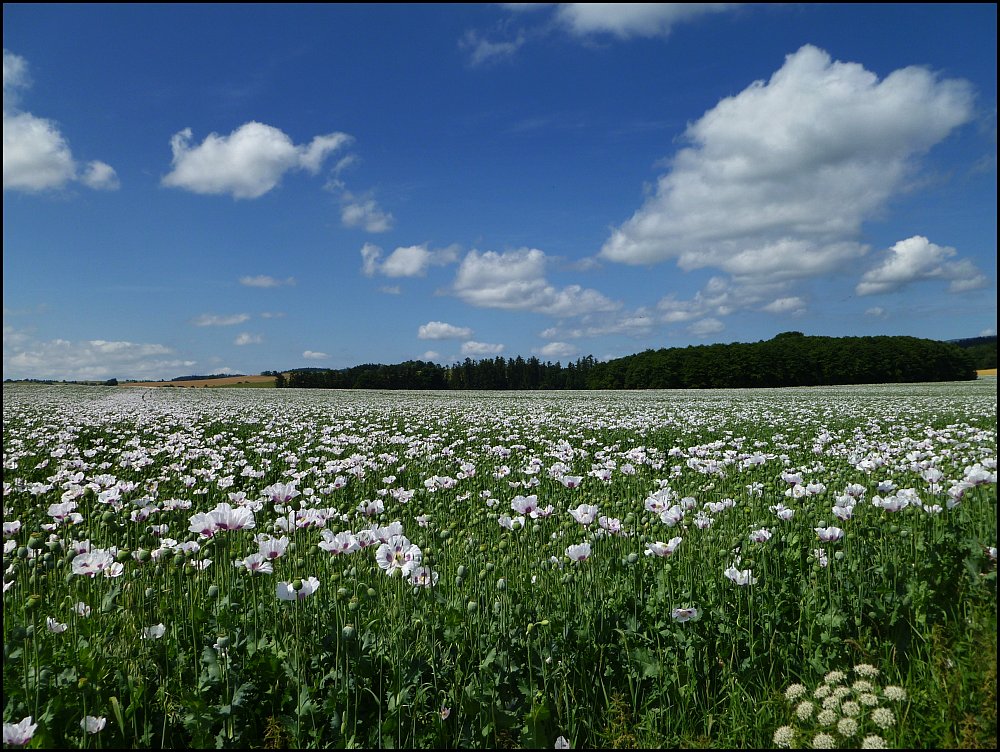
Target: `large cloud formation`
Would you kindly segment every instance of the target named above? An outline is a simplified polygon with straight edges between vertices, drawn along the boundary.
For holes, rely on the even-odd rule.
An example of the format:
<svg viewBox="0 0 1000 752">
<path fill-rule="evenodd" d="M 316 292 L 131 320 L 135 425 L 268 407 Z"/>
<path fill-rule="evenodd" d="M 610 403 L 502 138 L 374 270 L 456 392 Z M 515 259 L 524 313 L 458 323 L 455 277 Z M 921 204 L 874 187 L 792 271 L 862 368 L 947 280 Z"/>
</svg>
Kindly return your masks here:
<svg viewBox="0 0 1000 752">
<path fill-rule="evenodd" d="M 685 136 L 690 145 L 678 152 L 653 194 L 633 216 L 614 231 L 601 250 L 602 258 L 628 264 L 653 264 L 674 259 L 683 270 L 716 267 L 742 280 L 803 278 L 828 273 L 868 252 L 858 241 L 861 224 L 883 210 L 889 198 L 906 187 L 920 156 L 972 117 L 973 94 L 969 83 L 959 80 L 942 80 L 926 69 L 911 66 L 893 72 L 882 80 L 858 64 L 833 61 L 825 51 L 806 45 L 790 56 L 768 82 L 757 81 L 736 96 L 725 99 L 688 127 Z"/>
</svg>

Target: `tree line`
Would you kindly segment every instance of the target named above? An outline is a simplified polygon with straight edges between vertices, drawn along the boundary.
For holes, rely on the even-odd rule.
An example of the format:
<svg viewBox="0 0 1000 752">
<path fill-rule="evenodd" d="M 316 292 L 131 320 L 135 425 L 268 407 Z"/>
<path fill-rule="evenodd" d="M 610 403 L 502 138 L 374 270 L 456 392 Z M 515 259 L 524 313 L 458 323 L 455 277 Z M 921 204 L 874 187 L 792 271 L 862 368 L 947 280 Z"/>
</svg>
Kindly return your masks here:
<svg viewBox="0 0 1000 752">
<path fill-rule="evenodd" d="M 807 336 L 799 332 L 786 332 L 764 342 L 719 344 L 652 350 L 600 363 L 590 355 L 565 364 L 540 361 L 537 357 L 489 358 L 446 365 L 416 360 L 393 365 L 367 364 L 336 370 L 310 368 L 275 373 L 278 387 L 344 389 L 435 390 L 521 390 L 731 388 L 817 386 L 871 383 L 932 382 L 976 379 L 977 361 L 968 349 L 957 344 L 904 336 L 842 337 Z"/>
<path fill-rule="evenodd" d="M 997 336 L 984 336 L 982 337 L 955 340 L 951 342 L 966 350 L 972 357 L 976 369 L 985 370 L 997 367 Z"/>
<path fill-rule="evenodd" d="M 474 360 L 467 358 L 462 362 L 449 366 L 418 360 L 391 365 L 379 364 L 366 364 L 339 370 L 302 369 L 276 375 L 277 387 L 348 389 L 481 390 L 557 390 L 590 388 L 587 382 L 588 374 L 597 364 L 592 355 L 564 365 L 558 362 L 542 362 L 536 357 L 497 358 Z"/>
</svg>

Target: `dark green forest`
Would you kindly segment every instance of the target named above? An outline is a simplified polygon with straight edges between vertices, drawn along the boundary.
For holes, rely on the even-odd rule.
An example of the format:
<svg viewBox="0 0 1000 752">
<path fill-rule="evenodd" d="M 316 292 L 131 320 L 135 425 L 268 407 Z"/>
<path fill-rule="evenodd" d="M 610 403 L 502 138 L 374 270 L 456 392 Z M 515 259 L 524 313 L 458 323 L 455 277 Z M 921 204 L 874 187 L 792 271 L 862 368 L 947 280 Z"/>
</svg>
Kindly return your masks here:
<svg viewBox="0 0 1000 752">
<path fill-rule="evenodd" d="M 985 370 L 997 367 L 997 336 L 990 336 L 956 340 L 950 341 L 954 344 L 967 351 L 972 358 L 976 369 Z"/>
<path fill-rule="evenodd" d="M 996 337 L 946 342 L 902 336 L 840 337 L 807 336 L 799 332 L 786 332 L 764 342 L 719 344 L 652 350 L 600 363 L 590 355 L 567 364 L 542 362 L 536 357 L 470 359 L 448 366 L 422 361 L 409 361 L 395 365 L 366 364 L 340 370 L 302 369 L 277 374 L 279 387 L 346 389 L 493 390 L 737 388 L 841 385 L 869 383 L 935 382 L 976 379 L 976 369 L 996 366 Z"/>
</svg>

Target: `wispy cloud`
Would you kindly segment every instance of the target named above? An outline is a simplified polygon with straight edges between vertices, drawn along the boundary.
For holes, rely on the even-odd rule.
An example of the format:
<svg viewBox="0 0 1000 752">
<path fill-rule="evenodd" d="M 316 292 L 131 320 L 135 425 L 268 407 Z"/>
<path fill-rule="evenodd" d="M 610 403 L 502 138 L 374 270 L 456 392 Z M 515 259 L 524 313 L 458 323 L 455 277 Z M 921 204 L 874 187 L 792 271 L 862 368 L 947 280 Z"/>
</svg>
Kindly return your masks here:
<svg viewBox="0 0 1000 752">
<path fill-rule="evenodd" d="M 469 63 L 473 66 L 478 66 L 510 58 L 524 45 L 526 38 L 523 32 L 519 32 L 512 39 L 492 40 L 487 39 L 475 30 L 468 30 L 459 41 L 459 47 L 469 55 Z"/>
<path fill-rule="evenodd" d="M 225 315 L 207 314 L 196 316 L 192 321 L 194 325 L 199 327 L 218 326 L 230 326 L 242 323 L 250 319 L 250 315 L 245 313 Z"/>
<path fill-rule="evenodd" d="M 263 343 L 262 335 L 243 332 L 237 336 L 234 341 L 234 345 L 239 346 L 243 346 Z"/>
<path fill-rule="evenodd" d="M 600 34 L 609 34 L 619 38 L 668 36 L 676 25 L 707 15 L 728 11 L 740 5 L 735 3 L 566 3 L 556 5 L 555 16 L 558 22 L 575 36 L 586 36 Z"/>
<path fill-rule="evenodd" d="M 244 276 L 239 279 L 240 284 L 248 287 L 265 288 L 271 288 L 285 286 L 293 286 L 297 283 L 294 277 L 288 277 L 284 279 L 277 278 L 267 275 L 257 275 L 255 276 Z"/>
</svg>

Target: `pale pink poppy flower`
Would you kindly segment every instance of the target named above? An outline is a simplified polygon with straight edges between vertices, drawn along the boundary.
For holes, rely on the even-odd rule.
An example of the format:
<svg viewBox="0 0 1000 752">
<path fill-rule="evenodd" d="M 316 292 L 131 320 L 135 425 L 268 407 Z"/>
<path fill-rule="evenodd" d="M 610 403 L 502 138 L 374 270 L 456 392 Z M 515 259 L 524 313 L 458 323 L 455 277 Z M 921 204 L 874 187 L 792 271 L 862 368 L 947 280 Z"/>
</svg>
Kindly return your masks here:
<svg viewBox="0 0 1000 752">
<path fill-rule="evenodd" d="M 414 569 L 409 576 L 409 581 L 413 586 L 418 587 L 430 588 L 437 584 L 439 577 L 439 573 L 431 570 L 429 567 L 421 566 Z"/>
<path fill-rule="evenodd" d="M 581 562 L 586 560 L 591 554 L 591 547 L 589 543 L 584 542 L 579 544 L 571 545 L 565 549 L 565 553 L 568 558 L 575 562 Z"/>
<path fill-rule="evenodd" d="M 518 516 L 513 518 L 506 514 L 500 516 L 498 519 L 498 524 L 505 529 L 510 530 L 522 529 L 525 524 L 525 516 Z"/>
<path fill-rule="evenodd" d="M 748 537 L 750 541 L 757 543 L 763 543 L 768 541 L 772 536 L 772 532 L 767 529 L 759 529 L 751 532 Z"/>
<path fill-rule="evenodd" d="M 93 577 L 109 569 L 115 564 L 114 555 L 110 550 L 100 549 L 94 549 L 87 552 L 78 554 L 72 561 L 72 572 L 76 575 L 82 575 Z"/>
<path fill-rule="evenodd" d="M 245 568 L 250 574 L 269 574 L 273 573 L 273 567 L 270 561 L 266 557 L 259 553 L 254 553 L 241 560 L 234 561 L 234 566 Z"/>
<path fill-rule="evenodd" d="M 29 743 L 33 736 L 38 724 L 32 722 L 32 716 L 28 716 L 17 723 L 3 723 L 3 743 L 18 746 L 23 746 Z"/>
<path fill-rule="evenodd" d="M 522 515 L 533 515 L 538 508 L 538 500 L 537 495 L 523 496 L 519 495 L 514 498 L 511 503 L 512 510 Z"/>
<path fill-rule="evenodd" d="M 700 616 L 700 611 L 696 608 L 674 608 L 671 615 L 674 620 L 680 623 L 684 623 L 688 621 L 695 620 Z"/>
<path fill-rule="evenodd" d="M 196 533 L 206 538 L 212 537 L 215 533 L 217 529 L 217 521 L 211 514 L 200 512 L 193 515 L 189 521 L 189 531 Z"/>
<path fill-rule="evenodd" d="M 658 541 L 648 544 L 645 553 L 646 556 L 654 555 L 660 557 L 667 557 L 674 553 L 682 542 L 682 537 L 675 537 L 666 543 Z"/>
<path fill-rule="evenodd" d="M 268 534 L 261 534 L 256 536 L 255 540 L 258 545 L 258 551 L 260 555 L 269 560 L 273 560 L 279 558 L 285 554 L 289 544 L 289 540 L 287 536 L 275 537 Z"/>
<path fill-rule="evenodd" d="M 323 540 L 317 544 L 322 550 L 334 555 L 344 555 L 361 549 L 361 545 L 356 537 L 349 531 L 343 531 L 335 534 L 331 531 L 327 529 L 323 529 L 321 533 Z"/>
<path fill-rule="evenodd" d="M 220 502 L 208 515 L 215 521 L 216 530 L 229 531 L 255 528 L 255 520 L 251 510 L 242 506 L 233 507 L 227 502 Z"/>
<path fill-rule="evenodd" d="M 407 576 L 420 565 L 422 558 L 421 548 L 410 542 L 404 535 L 395 535 L 386 542 L 381 544 L 376 552 L 376 564 L 389 575 L 400 572 L 403 576 Z"/>
<path fill-rule="evenodd" d="M 610 518 L 603 515 L 598 518 L 598 523 L 601 528 L 613 534 L 617 534 L 621 532 L 621 520 L 617 518 Z"/>
<path fill-rule="evenodd" d="M 103 730 L 106 724 L 106 718 L 87 715 L 81 720 L 80 726 L 87 734 L 96 734 Z"/>
<path fill-rule="evenodd" d="M 320 583 L 316 577 L 310 577 L 306 579 L 293 582 L 279 582 L 277 585 L 277 596 L 279 600 L 288 601 L 304 600 L 307 597 L 315 593 L 320 587 Z"/>
<path fill-rule="evenodd" d="M 572 515 L 577 522 L 584 525 L 589 525 L 595 520 L 599 512 L 599 508 L 597 505 L 581 504 L 575 509 L 568 510 L 570 515 Z"/>
<path fill-rule="evenodd" d="M 49 632 L 56 634 L 60 634 L 64 632 L 68 629 L 68 624 L 59 622 L 52 617 L 46 617 L 46 625 Z"/>
<path fill-rule="evenodd" d="M 769 508 L 778 518 L 784 521 L 790 521 L 795 514 L 795 510 L 784 506 L 784 504 L 779 503 L 775 505 L 773 505 Z"/>
<path fill-rule="evenodd" d="M 822 542 L 835 542 L 840 540 L 845 536 L 845 531 L 840 528 L 833 526 L 829 527 L 820 527 L 814 528 L 818 538 Z"/>
<path fill-rule="evenodd" d="M 737 570 L 733 565 L 724 570 L 724 575 L 736 584 L 740 586 L 746 586 L 756 584 L 757 580 L 749 569 Z"/>
<path fill-rule="evenodd" d="M 683 520 L 684 512 L 680 506 L 675 504 L 661 511 L 659 515 L 661 522 L 670 527 L 675 526 Z"/>
<path fill-rule="evenodd" d="M 274 504 L 285 504 L 301 494 L 295 486 L 295 483 L 284 483 L 278 482 L 263 488 L 262 493 L 270 499 Z"/>
</svg>

